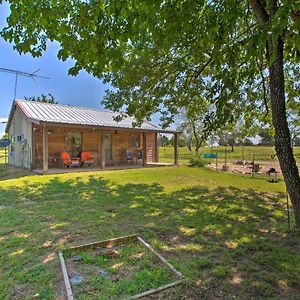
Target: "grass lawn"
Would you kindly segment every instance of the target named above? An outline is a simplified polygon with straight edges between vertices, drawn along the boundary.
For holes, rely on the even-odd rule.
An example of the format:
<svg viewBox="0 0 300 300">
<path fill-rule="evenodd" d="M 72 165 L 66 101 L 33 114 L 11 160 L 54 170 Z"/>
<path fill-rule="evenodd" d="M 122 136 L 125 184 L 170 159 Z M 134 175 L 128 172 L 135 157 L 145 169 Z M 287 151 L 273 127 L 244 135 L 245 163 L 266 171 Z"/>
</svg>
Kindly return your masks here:
<svg viewBox="0 0 300 300">
<path fill-rule="evenodd" d="M 85 173 L 40 176 L 25 174 L 20 178 L 5 177 L 3 168 L 0 190 L 0 299 L 64 299 L 63 281 L 57 254 L 58 250 L 74 245 L 137 233 L 142 236 L 187 278 L 186 284 L 171 293 L 170 299 L 190 299 L 209 298 L 245 299 L 258 298 L 300 299 L 300 233 L 287 231 L 284 183 L 270 184 L 263 178 L 251 178 L 233 174 L 217 173 L 209 170 L 185 167 L 168 167 Z M 86 296 L 81 299 L 89 299 L 94 298 Z"/>
</svg>

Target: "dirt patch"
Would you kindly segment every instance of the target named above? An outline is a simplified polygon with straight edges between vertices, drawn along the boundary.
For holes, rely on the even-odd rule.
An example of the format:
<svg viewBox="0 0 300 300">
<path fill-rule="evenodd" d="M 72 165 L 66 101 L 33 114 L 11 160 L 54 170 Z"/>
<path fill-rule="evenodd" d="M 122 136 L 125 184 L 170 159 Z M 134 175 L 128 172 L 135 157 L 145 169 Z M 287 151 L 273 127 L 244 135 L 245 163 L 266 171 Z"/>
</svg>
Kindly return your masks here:
<svg viewBox="0 0 300 300">
<path fill-rule="evenodd" d="M 250 162 L 244 161 L 246 162 L 227 163 L 228 169 L 229 167 L 228 172 L 236 173 L 246 175 L 250 175 L 252 174 L 253 166 Z M 278 162 L 271 163 L 269 162 L 256 162 L 254 163 L 259 165 L 259 169 L 257 173 L 256 171 L 255 174 L 265 175 L 266 176 L 268 171 L 272 168 L 275 168 L 276 172 L 280 175 L 282 175 L 282 173 Z M 207 167 L 213 170 L 216 170 L 216 166 L 215 163 L 210 163 L 212 164 L 207 165 Z M 218 170 L 220 171 L 222 170 L 222 166 L 220 163 L 218 166 Z"/>
</svg>

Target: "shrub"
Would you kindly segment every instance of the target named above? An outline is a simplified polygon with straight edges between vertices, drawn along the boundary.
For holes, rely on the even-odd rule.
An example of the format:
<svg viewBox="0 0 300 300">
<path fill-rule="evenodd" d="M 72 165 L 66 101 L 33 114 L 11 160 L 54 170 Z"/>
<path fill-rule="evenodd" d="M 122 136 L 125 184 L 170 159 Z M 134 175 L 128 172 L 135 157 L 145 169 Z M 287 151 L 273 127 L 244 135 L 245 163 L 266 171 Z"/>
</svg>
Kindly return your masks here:
<svg viewBox="0 0 300 300">
<path fill-rule="evenodd" d="M 203 153 L 197 152 L 193 152 L 190 157 L 189 163 L 190 161 L 190 166 L 197 167 L 203 167 L 210 163 L 211 161 L 209 159 L 205 159 L 203 156 Z"/>
</svg>

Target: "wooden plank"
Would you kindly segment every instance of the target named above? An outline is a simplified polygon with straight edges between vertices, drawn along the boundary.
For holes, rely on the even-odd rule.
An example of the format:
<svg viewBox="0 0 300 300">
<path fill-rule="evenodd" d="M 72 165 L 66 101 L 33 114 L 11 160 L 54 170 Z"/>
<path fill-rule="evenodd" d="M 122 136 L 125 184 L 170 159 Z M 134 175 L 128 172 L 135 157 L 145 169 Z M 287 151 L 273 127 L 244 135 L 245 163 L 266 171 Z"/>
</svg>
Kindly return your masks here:
<svg viewBox="0 0 300 300">
<path fill-rule="evenodd" d="M 70 251 L 88 249 L 94 249 L 100 247 L 113 247 L 113 246 L 137 241 L 137 240 L 138 235 L 136 234 L 133 235 L 132 235 L 116 238 L 102 241 L 91 243 L 86 244 L 78 246 L 76 246 L 68 248 L 65 250 L 63 251 Z"/>
<path fill-rule="evenodd" d="M 43 172 L 46 173 L 48 172 L 48 131 L 46 127 L 44 127 L 43 130 Z"/>
<path fill-rule="evenodd" d="M 157 256 L 160 260 L 172 270 L 175 274 L 181 278 L 184 278 L 184 276 L 178 271 L 163 257 L 147 243 L 139 236 L 137 238 L 140 243 L 141 243 Z"/>
<path fill-rule="evenodd" d="M 73 300 L 74 298 L 72 293 L 72 289 L 71 288 L 67 271 L 63 255 L 60 251 L 59 253 L 58 253 L 61 265 L 63 275 L 67 297 L 68 300 Z"/>
<path fill-rule="evenodd" d="M 157 293 L 162 291 L 173 287 L 182 283 L 183 281 L 184 280 L 179 280 L 174 282 L 173 282 L 169 284 L 162 286 L 158 288 L 149 290 L 139 294 L 133 296 L 128 299 L 137 299 Z"/>
</svg>

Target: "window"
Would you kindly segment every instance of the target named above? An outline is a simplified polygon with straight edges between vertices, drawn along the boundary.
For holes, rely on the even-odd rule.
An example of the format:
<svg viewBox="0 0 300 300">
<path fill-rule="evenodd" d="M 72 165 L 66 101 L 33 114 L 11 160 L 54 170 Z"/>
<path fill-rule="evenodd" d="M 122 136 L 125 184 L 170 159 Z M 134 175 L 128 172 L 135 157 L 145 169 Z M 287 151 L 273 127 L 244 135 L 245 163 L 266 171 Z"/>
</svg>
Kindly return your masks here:
<svg viewBox="0 0 300 300">
<path fill-rule="evenodd" d="M 140 135 L 131 135 L 131 146 L 132 148 L 139 147 L 140 147 Z"/>
<path fill-rule="evenodd" d="M 82 133 L 80 132 L 68 132 L 67 135 L 67 150 L 73 158 L 74 157 L 79 157 L 82 150 Z"/>
</svg>

